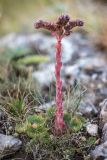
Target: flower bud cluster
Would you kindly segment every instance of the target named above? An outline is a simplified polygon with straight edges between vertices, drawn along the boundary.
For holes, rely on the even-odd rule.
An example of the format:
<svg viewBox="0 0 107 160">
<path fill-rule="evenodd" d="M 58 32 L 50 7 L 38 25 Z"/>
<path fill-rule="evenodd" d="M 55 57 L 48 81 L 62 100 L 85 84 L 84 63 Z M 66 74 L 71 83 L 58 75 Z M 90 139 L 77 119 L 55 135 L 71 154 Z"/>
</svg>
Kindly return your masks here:
<svg viewBox="0 0 107 160">
<path fill-rule="evenodd" d="M 56 22 L 56 23 L 47 22 L 47 21 L 40 20 L 36 22 L 35 21 L 34 27 L 37 29 L 41 28 L 46 29 L 53 33 L 55 34 L 53 35 L 60 36 L 66 36 L 70 35 L 70 32 L 71 34 L 73 28 L 78 26 L 79 27 L 83 26 L 84 25 L 83 21 L 79 20 L 70 20 L 70 17 L 67 15 L 61 15 Z"/>
</svg>

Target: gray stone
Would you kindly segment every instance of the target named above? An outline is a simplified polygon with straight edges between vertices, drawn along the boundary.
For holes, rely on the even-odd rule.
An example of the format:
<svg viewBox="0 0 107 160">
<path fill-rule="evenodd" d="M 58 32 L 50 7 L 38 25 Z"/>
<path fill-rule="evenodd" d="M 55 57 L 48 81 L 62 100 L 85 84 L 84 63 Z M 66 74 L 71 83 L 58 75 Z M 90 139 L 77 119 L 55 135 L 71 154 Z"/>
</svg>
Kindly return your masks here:
<svg viewBox="0 0 107 160">
<path fill-rule="evenodd" d="M 102 58 L 99 56 L 92 56 L 94 57 L 90 56 L 92 57 L 85 57 L 84 59 L 80 59 L 77 61 L 79 66 L 80 68 L 81 66 L 81 70 L 82 69 L 86 72 L 87 71 L 88 72 L 90 70 L 94 70 L 94 68 L 105 67 L 106 65 L 106 61 Z M 100 60 L 100 64 L 99 62 Z"/>
<path fill-rule="evenodd" d="M 35 110 L 35 111 L 39 112 L 37 111 L 46 110 L 49 108 L 54 106 L 55 105 L 55 101 L 50 101 L 52 102 L 45 103 L 41 105 L 33 107 Z"/>
<path fill-rule="evenodd" d="M 80 72 L 79 67 L 78 69 L 78 65 L 74 65 L 72 66 L 66 66 L 62 67 L 62 75 L 65 79 L 66 80 L 70 81 L 71 80 L 77 78 Z"/>
<path fill-rule="evenodd" d="M 88 125 L 87 123 L 86 129 L 89 135 L 90 134 L 92 136 L 96 136 L 98 133 L 98 125 L 97 124 L 93 124 L 89 123 Z"/>
<path fill-rule="evenodd" d="M 104 97 L 107 97 L 107 87 L 103 87 L 105 88 L 101 88 L 100 91 L 100 95 Z"/>
<path fill-rule="evenodd" d="M 90 102 L 81 102 L 79 108 L 79 112 L 86 116 L 90 117 L 94 115 L 97 115 L 98 113 L 98 111 L 94 105 Z"/>
<path fill-rule="evenodd" d="M 91 152 L 91 156 L 93 160 L 99 160 L 97 159 L 102 160 L 104 160 L 104 158 L 107 158 L 107 140 L 106 142 L 99 145 L 95 147 L 96 148 L 92 151 Z"/>
<path fill-rule="evenodd" d="M 13 154 L 20 149 L 20 148 L 22 144 L 22 143 L 19 139 L 12 136 L 8 136 L 6 135 L 0 134 L 0 158 L 4 157 L 8 155 Z"/>
<path fill-rule="evenodd" d="M 95 92 L 91 91 L 92 92 L 87 92 L 85 95 L 85 100 L 87 101 L 91 101 L 92 104 L 95 104 L 96 100 L 96 96 Z"/>
<path fill-rule="evenodd" d="M 55 81 L 55 76 L 54 72 L 55 68 L 54 70 L 54 64 L 48 64 L 48 66 L 41 70 L 40 70 L 33 72 L 32 76 L 33 78 L 34 79 L 39 83 L 40 87 L 48 86 L 53 82 Z"/>
</svg>

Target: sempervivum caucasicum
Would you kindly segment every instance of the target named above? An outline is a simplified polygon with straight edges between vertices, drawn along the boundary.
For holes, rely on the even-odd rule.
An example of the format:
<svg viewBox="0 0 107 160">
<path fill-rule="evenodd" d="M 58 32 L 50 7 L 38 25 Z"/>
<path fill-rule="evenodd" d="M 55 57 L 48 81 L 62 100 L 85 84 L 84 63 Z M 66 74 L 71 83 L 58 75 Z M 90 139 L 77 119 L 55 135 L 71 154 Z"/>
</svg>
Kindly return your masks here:
<svg viewBox="0 0 107 160">
<path fill-rule="evenodd" d="M 54 122 L 53 126 L 54 130 L 54 133 L 57 135 L 61 135 L 65 132 L 66 128 L 66 127 L 63 116 L 62 96 L 62 81 L 60 76 L 61 66 L 62 68 L 61 55 L 61 49 L 62 45 L 61 42 L 63 37 L 68 36 L 72 33 L 72 29 L 78 26 L 79 27 L 83 26 L 83 21 L 79 20 L 70 20 L 70 17 L 67 15 L 60 15 L 56 22 L 53 22 L 53 23 L 41 20 L 39 20 L 34 23 L 34 27 L 37 29 L 43 28 L 49 31 L 55 36 L 57 40 L 56 49 L 56 57 L 55 55 L 56 62 L 55 67 L 56 85 L 56 110 Z"/>
</svg>

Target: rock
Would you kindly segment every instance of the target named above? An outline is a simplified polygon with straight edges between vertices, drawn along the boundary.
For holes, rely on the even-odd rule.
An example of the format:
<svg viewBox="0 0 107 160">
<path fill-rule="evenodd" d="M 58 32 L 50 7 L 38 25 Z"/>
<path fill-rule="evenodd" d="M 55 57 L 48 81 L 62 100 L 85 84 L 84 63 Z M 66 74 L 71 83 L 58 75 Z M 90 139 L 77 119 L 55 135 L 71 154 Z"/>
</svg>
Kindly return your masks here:
<svg viewBox="0 0 107 160">
<path fill-rule="evenodd" d="M 50 66 L 48 63 L 48 66 L 45 66 L 44 69 L 33 72 L 32 76 L 39 84 L 41 88 L 45 86 L 48 86 L 48 88 L 50 84 L 55 81 L 55 76 L 54 72 L 55 68 L 54 70 L 54 64 L 50 64 Z"/>
<path fill-rule="evenodd" d="M 100 95 L 105 98 L 107 97 L 107 87 L 103 87 L 105 88 L 101 88 L 100 91 Z"/>
<path fill-rule="evenodd" d="M 101 140 L 103 144 L 106 140 L 107 142 L 107 123 L 105 123 L 103 128 L 102 131 L 102 137 Z"/>
<path fill-rule="evenodd" d="M 72 66 L 63 66 L 62 69 L 61 74 L 62 72 L 61 76 L 62 74 L 62 78 L 63 76 L 64 78 L 67 84 L 68 83 L 72 85 L 74 81 L 78 76 L 80 72 L 79 67 L 78 69 L 78 65 L 74 65 Z"/>
<path fill-rule="evenodd" d="M 100 115 L 100 120 L 102 127 L 106 122 L 107 124 L 107 99 L 104 99 L 103 102 L 100 103 L 101 110 Z"/>
<path fill-rule="evenodd" d="M 90 103 L 90 100 L 92 104 L 95 104 L 96 100 L 96 97 L 95 92 L 91 91 L 92 92 L 86 92 L 85 95 L 85 101 L 89 101 Z"/>
<path fill-rule="evenodd" d="M 86 127 L 86 129 L 89 135 L 90 134 L 92 136 L 96 136 L 98 133 L 98 125 L 96 124 L 88 124 Z"/>
<path fill-rule="evenodd" d="M 14 136 L 9 136 L 1 134 L 0 135 L 0 158 L 7 156 L 11 154 L 13 154 L 20 149 L 20 148 L 22 144 L 22 142 L 17 138 L 12 137 Z"/>
<path fill-rule="evenodd" d="M 107 140 L 106 142 L 99 145 L 95 147 L 96 148 L 92 151 L 91 152 L 91 156 L 93 160 L 105 160 L 103 159 L 107 158 Z"/>
<path fill-rule="evenodd" d="M 84 59 L 80 59 L 77 61 L 79 66 L 80 68 L 81 66 L 81 70 L 82 68 L 84 72 L 90 75 L 91 74 L 89 74 L 91 70 L 91 73 L 96 73 L 96 72 L 95 68 L 100 68 L 101 67 L 102 68 L 106 66 L 106 62 L 105 59 L 101 58 L 101 56 L 92 56 L 90 57 L 85 57 Z M 97 73 L 101 73 L 101 70 L 100 72 L 98 71 Z M 100 60 L 100 64 L 99 62 Z"/>
<path fill-rule="evenodd" d="M 52 101 L 38 106 L 36 106 L 34 107 L 35 111 L 38 111 L 36 112 L 43 110 L 45 110 L 55 105 L 55 101 Z"/>
<path fill-rule="evenodd" d="M 98 114 L 98 111 L 94 105 L 90 102 L 81 102 L 79 108 L 79 112 L 86 116 L 91 117 Z"/>
</svg>

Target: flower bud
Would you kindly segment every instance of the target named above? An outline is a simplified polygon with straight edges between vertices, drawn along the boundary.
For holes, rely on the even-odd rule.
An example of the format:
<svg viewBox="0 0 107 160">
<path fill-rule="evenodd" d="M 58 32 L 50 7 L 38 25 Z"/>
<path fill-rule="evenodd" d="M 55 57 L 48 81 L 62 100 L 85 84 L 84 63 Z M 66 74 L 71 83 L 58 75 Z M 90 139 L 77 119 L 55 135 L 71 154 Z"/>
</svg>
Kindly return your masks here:
<svg viewBox="0 0 107 160">
<path fill-rule="evenodd" d="M 44 21 L 40 20 L 39 20 L 34 23 L 34 27 L 37 29 L 42 28 L 44 25 Z"/>
<path fill-rule="evenodd" d="M 80 20 L 76 20 L 77 27 L 78 26 L 83 26 L 84 24 L 84 22 Z"/>
<path fill-rule="evenodd" d="M 70 19 L 71 18 L 67 15 L 61 15 L 58 19 L 58 21 L 56 23 L 61 26 L 65 26 L 68 22 Z"/>
<path fill-rule="evenodd" d="M 76 19 L 78 20 L 70 20 L 70 17 L 67 15 L 61 15 L 58 19 L 56 23 L 53 23 L 45 21 L 40 20 L 35 23 L 34 26 L 36 29 L 43 28 L 48 30 L 52 33 L 54 33 L 53 35 L 61 37 L 70 35 L 70 32 L 71 34 L 73 28 L 78 26 L 80 27 L 84 25 L 83 21 Z"/>
</svg>

